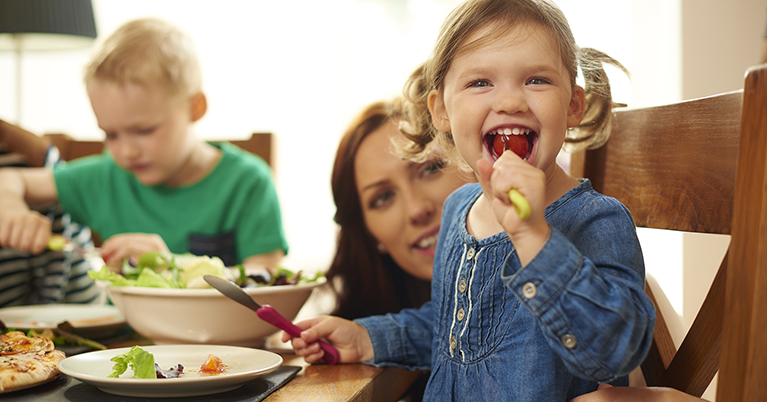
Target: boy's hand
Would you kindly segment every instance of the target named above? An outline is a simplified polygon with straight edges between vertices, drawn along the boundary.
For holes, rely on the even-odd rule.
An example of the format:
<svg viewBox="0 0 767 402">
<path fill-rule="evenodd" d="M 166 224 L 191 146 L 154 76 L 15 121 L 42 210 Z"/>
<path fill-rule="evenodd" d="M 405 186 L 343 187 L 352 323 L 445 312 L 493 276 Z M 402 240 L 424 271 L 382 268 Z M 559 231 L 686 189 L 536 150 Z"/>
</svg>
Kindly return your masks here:
<svg viewBox="0 0 767 402">
<path fill-rule="evenodd" d="M 322 316 L 296 323 L 297 326 L 303 330 L 300 338 L 293 338 L 285 332 L 281 338 L 283 342 L 291 341 L 296 354 L 303 357 L 309 363 L 315 363 L 322 360 L 324 353 L 316 341 L 322 338 L 326 340 L 339 351 L 339 363 L 353 363 L 371 360 L 374 356 L 373 346 L 366 329 L 355 322 L 332 316 Z"/>
<path fill-rule="evenodd" d="M 156 234 L 132 233 L 121 234 L 115 235 L 104 241 L 100 249 L 102 258 L 107 265 L 112 265 L 116 264 L 121 267 L 125 258 L 131 258 L 136 262 L 146 253 L 151 252 L 170 253 L 169 249 L 160 236 Z"/>
<path fill-rule="evenodd" d="M 546 177 L 544 172 L 537 168 L 528 164 L 513 152 L 506 152 L 492 164 L 483 158 L 478 161 L 479 179 L 489 198 L 496 218 L 514 244 L 523 267 L 533 258 L 544 245 L 549 233 L 549 227 L 544 215 L 546 205 L 545 200 Z M 531 208 L 530 215 L 524 219 L 519 216 L 509 198 L 510 189 L 516 189 L 528 202 Z"/>
<path fill-rule="evenodd" d="M 26 210 L 8 211 L 0 222 L 0 247 L 15 249 L 37 255 L 43 252 L 47 247 L 48 240 L 51 235 L 52 224 L 48 218 L 38 212 L 27 209 Z"/>
</svg>

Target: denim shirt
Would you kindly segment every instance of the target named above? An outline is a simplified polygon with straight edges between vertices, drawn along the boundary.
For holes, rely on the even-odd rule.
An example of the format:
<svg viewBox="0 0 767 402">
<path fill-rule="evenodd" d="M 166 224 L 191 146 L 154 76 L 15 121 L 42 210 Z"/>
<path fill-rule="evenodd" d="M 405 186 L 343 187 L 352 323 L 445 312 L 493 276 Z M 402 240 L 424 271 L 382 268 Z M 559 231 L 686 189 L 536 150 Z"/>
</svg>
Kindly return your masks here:
<svg viewBox="0 0 767 402">
<path fill-rule="evenodd" d="M 654 307 L 644 292 L 644 263 L 633 220 L 628 210 L 618 201 L 595 192 L 587 179 L 545 209 L 546 218 L 551 227 L 550 236 L 543 248 L 526 267 L 522 267 L 507 235 L 503 232 L 478 240 L 466 232 L 466 218 L 470 208 L 483 192 L 479 184 L 468 184 L 453 193 L 445 203 L 432 280 L 432 300 L 418 309 L 405 309 L 399 313 L 354 320 L 367 328 L 376 354 L 371 364 L 397 366 L 412 369 L 432 369 L 424 400 L 442 401 L 459 400 L 564 401 L 594 390 L 601 381 L 626 386 L 628 373 L 639 365 L 650 348 L 655 319 Z"/>
</svg>

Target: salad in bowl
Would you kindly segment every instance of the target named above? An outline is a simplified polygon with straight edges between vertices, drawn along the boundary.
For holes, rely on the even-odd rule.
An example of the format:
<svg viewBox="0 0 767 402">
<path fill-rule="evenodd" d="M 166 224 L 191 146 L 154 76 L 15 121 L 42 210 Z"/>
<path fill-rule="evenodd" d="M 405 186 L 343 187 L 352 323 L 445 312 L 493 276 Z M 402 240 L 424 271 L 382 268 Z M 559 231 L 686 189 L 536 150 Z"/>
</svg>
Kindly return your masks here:
<svg viewBox="0 0 767 402">
<path fill-rule="evenodd" d="M 136 264 L 124 264 L 120 272 L 114 272 L 106 268 L 88 273 L 98 284 L 106 289 L 112 302 L 118 307 L 129 325 L 138 333 L 150 339 L 156 344 L 211 344 L 256 347 L 263 346 L 267 337 L 277 332 L 277 328 L 259 318 L 255 313 L 211 288 L 203 278 L 207 273 L 235 282 L 260 305 L 270 305 L 287 319 L 292 321 L 306 302 L 314 289 L 326 283 L 326 277 L 321 273 L 310 275 L 280 267 L 253 274 L 247 274 L 241 266 L 230 268 L 225 266 L 220 259 L 214 257 L 152 253 L 143 255 Z"/>
</svg>

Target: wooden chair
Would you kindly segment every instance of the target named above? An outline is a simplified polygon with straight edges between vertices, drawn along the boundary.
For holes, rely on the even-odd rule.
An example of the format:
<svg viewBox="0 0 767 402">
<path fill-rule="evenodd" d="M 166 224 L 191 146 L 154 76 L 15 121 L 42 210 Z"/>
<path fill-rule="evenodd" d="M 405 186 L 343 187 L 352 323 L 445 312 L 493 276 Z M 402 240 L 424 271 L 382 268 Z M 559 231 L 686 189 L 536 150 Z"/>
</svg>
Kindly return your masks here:
<svg viewBox="0 0 767 402">
<path fill-rule="evenodd" d="M 103 142 L 99 141 L 82 141 L 76 140 L 65 134 L 45 134 L 44 137 L 49 139 L 59 149 L 62 159 L 67 161 L 81 157 L 101 153 L 103 150 Z M 253 133 L 249 139 L 245 140 L 229 140 L 229 142 L 245 150 L 261 157 L 272 167 L 272 133 Z"/>
<path fill-rule="evenodd" d="M 718 370 L 717 401 L 767 401 L 767 338 L 761 330 L 767 328 L 767 64 L 747 70 L 743 90 L 664 106 L 615 111 L 611 139 L 600 149 L 573 154 L 571 173 L 578 177 L 590 177 L 596 190 L 619 200 L 629 208 L 638 227 L 731 235 L 730 245 L 703 304 L 683 342 L 677 351 L 659 309 L 652 350 L 641 367 L 648 386 L 669 386 L 695 396 L 701 396 Z M 655 300 L 648 286 L 648 295 Z"/>
</svg>

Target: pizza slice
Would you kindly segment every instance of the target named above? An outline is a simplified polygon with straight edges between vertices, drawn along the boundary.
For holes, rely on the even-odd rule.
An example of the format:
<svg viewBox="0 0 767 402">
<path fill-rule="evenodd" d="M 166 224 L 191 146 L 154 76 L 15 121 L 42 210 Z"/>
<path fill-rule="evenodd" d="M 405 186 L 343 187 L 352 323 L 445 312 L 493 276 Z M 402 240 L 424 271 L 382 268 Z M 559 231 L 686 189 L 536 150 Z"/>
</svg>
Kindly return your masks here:
<svg viewBox="0 0 767 402">
<path fill-rule="evenodd" d="M 13 331 L 0 335 L 0 393 L 31 387 L 57 378 L 60 374 L 58 364 L 66 357 L 64 353 L 54 349 L 53 341 L 44 337 L 27 337 L 23 332 Z"/>
</svg>

